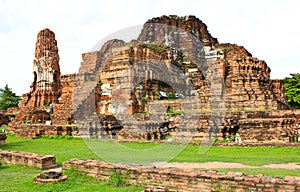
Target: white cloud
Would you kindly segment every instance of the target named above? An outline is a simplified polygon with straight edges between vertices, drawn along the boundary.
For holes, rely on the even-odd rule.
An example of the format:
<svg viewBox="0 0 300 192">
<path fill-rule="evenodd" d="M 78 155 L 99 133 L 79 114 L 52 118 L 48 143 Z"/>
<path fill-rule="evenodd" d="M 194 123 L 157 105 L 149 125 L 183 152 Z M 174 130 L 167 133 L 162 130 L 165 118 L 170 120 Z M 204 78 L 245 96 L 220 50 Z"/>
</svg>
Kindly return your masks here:
<svg viewBox="0 0 300 192">
<path fill-rule="evenodd" d="M 195 15 L 206 23 L 211 34 L 223 43 L 229 42 L 242 45 L 255 56 L 266 61 L 272 70 L 271 76 L 275 78 L 282 78 L 293 72 L 300 72 L 300 66 L 297 58 L 300 42 L 299 36 L 300 30 L 297 20 L 300 16 L 298 9 L 300 5 L 300 1 L 294 0 L 279 1 L 273 0 L 262 0 L 242 1 L 238 0 L 184 1 L 177 0 L 171 1 L 132 1 L 108 1 L 88 0 L 84 1 L 38 0 L 12 0 L 6 1 L 0 0 L 0 62 L 1 66 L 0 75 L 0 88 L 7 83 L 19 94 L 27 92 L 32 80 L 31 72 L 36 36 L 39 30 L 48 27 L 56 33 L 61 61 L 60 62 L 62 74 L 76 72 L 80 66 L 81 54 L 88 51 L 99 41 L 108 35 L 121 29 L 137 25 L 142 25 L 149 18 L 172 14 L 181 15 Z"/>
</svg>

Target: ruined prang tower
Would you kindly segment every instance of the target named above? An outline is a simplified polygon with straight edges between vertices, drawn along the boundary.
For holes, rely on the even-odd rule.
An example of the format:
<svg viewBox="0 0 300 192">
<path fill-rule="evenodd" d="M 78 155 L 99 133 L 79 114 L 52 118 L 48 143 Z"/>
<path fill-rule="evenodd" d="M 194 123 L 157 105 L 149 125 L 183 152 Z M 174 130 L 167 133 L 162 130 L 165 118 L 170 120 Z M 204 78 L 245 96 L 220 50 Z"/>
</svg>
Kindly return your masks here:
<svg viewBox="0 0 300 192">
<path fill-rule="evenodd" d="M 76 126 L 73 125 L 72 113 L 73 115 L 72 104 L 70 104 L 70 100 L 73 88 L 73 82 L 75 75 L 61 75 L 60 71 L 58 50 L 54 32 L 46 28 L 40 31 L 37 36 L 35 52 L 35 57 L 33 63 L 33 67 L 32 71 L 33 75 L 33 81 L 30 87 L 30 92 L 22 95 L 22 101 L 20 104 L 20 110 L 16 115 L 14 120 L 9 123 L 10 128 L 9 131 L 22 137 L 27 137 L 32 138 L 37 137 L 41 137 L 41 135 L 70 135 L 75 132 Z M 64 125 L 69 124 L 69 127 Z"/>
<path fill-rule="evenodd" d="M 41 30 L 38 34 L 36 43 L 35 54 L 33 69 L 33 74 L 34 80 L 31 86 L 31 89 L 29 93 L 23 95 L 23 99 L 21 105 L 22 106 L 35 107 L 58 102 L 58 98 L 60 97 L 61 91 L 61 82 L 58 50 L 54 32 L 46 28 L 46 29 Z"/>
</svg>

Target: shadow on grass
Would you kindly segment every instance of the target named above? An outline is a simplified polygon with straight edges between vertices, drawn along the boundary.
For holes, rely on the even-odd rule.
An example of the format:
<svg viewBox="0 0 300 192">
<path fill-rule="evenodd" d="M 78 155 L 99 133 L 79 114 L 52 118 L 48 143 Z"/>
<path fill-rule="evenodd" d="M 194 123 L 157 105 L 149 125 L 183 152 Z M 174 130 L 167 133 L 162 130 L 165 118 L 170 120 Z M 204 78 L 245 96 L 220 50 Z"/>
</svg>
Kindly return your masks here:
<svg viewBox="0 0 300 192">
<path fill-rule="evenodd" d="M 30 142 L 28 140 L 26 141 L 20 141 L 6 142 L 6 144 L 0 147 L 0 150 L 11 150 L 11 149 L 15 151 L 13 148 L 17 147 L 26 146 L 28 145 L 26 143 Z"/>
<path fill-rule="evenodd" d="M 7 165 L 2 163 L 2 166 L 0 166 L 0 171 L 8 169 L 10 167 Z"/>
</svg>

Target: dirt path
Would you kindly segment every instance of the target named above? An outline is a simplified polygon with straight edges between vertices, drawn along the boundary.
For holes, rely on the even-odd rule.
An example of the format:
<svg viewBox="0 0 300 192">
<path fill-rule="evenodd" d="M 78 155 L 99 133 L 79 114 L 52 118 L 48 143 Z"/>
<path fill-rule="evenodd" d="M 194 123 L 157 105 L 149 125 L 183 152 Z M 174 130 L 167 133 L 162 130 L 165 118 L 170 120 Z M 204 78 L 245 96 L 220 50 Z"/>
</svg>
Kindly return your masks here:
<svg viewBox="0 0 300 192">
<path fill-rule="evenodd" d="M 182 168 L 190 169 L 201 168 L 205 169 L 224 168 L 268 168 L 289 169 L 291 170 L 300 169 L 300 164 L 298 163 L 277 164 L 271 164 L 260 166 L 251 166 L 238 163 L 215 162 L 195 163 L 190 163 L 182 162 L 184 163 L 175 162 L 169 163 L 164 162 L 160 163 L 155 163 L 154 165 L 157 167 L 161 167 L 165 168 L 169 167 Z"/>
</svg>

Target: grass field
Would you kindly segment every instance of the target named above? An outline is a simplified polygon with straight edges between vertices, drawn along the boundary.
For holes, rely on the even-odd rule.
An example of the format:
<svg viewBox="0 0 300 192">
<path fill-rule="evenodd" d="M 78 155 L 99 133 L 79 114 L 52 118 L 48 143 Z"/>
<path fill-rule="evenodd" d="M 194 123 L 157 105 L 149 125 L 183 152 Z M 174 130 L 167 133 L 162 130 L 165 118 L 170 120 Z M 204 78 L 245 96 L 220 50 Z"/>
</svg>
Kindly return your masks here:
<svg viewBox="0 0 300 192">
<path fill-rule="evenodd" d="M 26 192 L 39 191 L 43 192 L 56 191 L 83 192 L 81 191 L 96 191 L 107 192 L 105 191 L 114 192 L 129 192 L 142 191 L 143 187 L 129 186 L 111 186 L 110 183 L 104 183 L 94 178 L 90 177 L 83 173 L 77 171 L 71 170 L 64 171 L 64 174 L 68 176 L 67 180 L 63 182 L 47 184 L 36 184 L 32 181 L 34 177 L 42 171 L 38 169 L 31 167 L 16 165 L 4 165 L 0 170 L 0 181 L 1 185 L 0 190 L 2 192 L 10 192 L 19 191 Z"/>
<path fill-rule="evenodd" d="M 90 158 L 99 159 L 85 144 L 85 142 L 81 139 L 69 139 L 71 140 L 63 139 L 35 139 L 17 138 L 13 135 L 8 135 L 5 146 L 0 147 L 0 149 L 7 150 L 15 151 L 30 152 L 40 154 L 47 154 L 56 156 L 57 162 L 60 164 L 65 161 L 69 160 L 72 158 Z"/>
<path fill-rule="evenodd" d="M 205 154 L 201 155 L 197 153 L 199 148 L 198 146 L 188 146 L 185 150 L 181 152 L 178 156 L 171 160 L 173 162 L 209 162 L 213 161 L 230 162 L 241 163 L 247 165 L 253 165 L 258 166 L 270 164 L 283 164 L 293 162 L 300 163 L 300 148 L 276 147 L 237 147 L 239 146 L 222 147 L 212 146 Z"/>
<path fill-rule="evenodd" d="M 182 151 L 174 158 L 170 158 L 169 162 L 212 162 L 212 161 L 241 163 L 247 165 L 252 165 L 257 166 L 269 164 L 282 164 L 295 162 L 300 164 L 300 148 L 276 147 L 236 147 L 238 146 L 224 147 L 212 146 L 205 154 L 199 154 L 199 146 L 188 146 L 170 145 L 164 144 L 163 147 L 167 149 L 182 147 Z M 33 184 L 33 177 L 40 173 L 40 169 L 30 168 L 25 166 L 13 165 L 5 165 L 0 171 L 0 180 L 1 186 L 0 191 L 38 191 L 66 191 L 141 191 L 141 187 L 127 187 L 119 188 L 111 186 L 107 183 L 101 183 L 97 180 L 75 171 L 69 171 L 66 173 L 70 178 L 65 182 L 54 184 Z M 90 148 L 94 148 L 89 143 L 97 142 L 93 140 L 89 141 L 74 138 L 54 139 L 47 138 L 41 139 L 31 139 L 17 138 L 13 135 L 9 135 L 5 146 L 1 146 L 0 149 L 6 150 L 30 152 L 41 154 L 46 154 L 55 155 L 59 164 L 72 158 L 92 158 L 101 160 L 102 158 L 96 155 Z M 247 174 L 263 174 L 270 176 L 282 177 L 289 175 L 300 176 L 300 170 L 266 169 L 268 168 L 258 169 L 256 168 L 252 169 L 215 169 L 222 172 L 236 171 L 243 172 Z M 154 149 L 160 146 L 159 144 L 131 142 L 118 144 L 125 148 L 129 148 L 138 152 L 134 158 L 143 158 L 143 150 L 150 153 L 148 157 L 158 154 L 152 153 L 151 149 Z M 110 153 L 114 153 L 114 150 L 111 146 L 111 142 L 102 142 L 100 150 L 110 151 Z M 160 160 L 156 157 L 150 160 Z M 121 154 L 127 158 L 128 154 Z M 167 155 L 163 153 L 161 156 Z"/>
<path fill-rule="evenodd" d="M 237 147 L 239 146 L 224 147 L 212 146 L 205 154 L 199 154 L 199 146 L 191 146 L 187 145 L 176 157 L 170 159 L 170 162 L 209 162 L 213 161 L 241 163 L 247 165 L 257 165 L 255 166 L 270 164 L 281 164 L 293 162 L 300 163 L 300 148 L 276 147 Z M 96 155 L 82 139 L 31 139 L 17 138 L 13 135 L 9 135 L 5 146 L 0 147 L 0 149 L 6 150 L 30 152 L 41 154 L 48 154 L 56 156 L 57 160 L 59 164 L 72 158 L 86 158 L 102 159 Z M 131 143 L 120 143 L 125 147 L 133 149 L 143 149 L 149 149 L 157 147 L 159 144 L 149 143 L 129 142 Z M 109 150 L 110 142 L 104 142 L 100 144 L 104 150 Z M 171 145 L 163 144 L 169 147 L 180 147 L 176 145 Z"/>
</svg>

